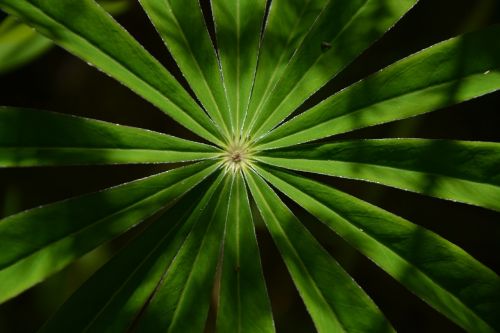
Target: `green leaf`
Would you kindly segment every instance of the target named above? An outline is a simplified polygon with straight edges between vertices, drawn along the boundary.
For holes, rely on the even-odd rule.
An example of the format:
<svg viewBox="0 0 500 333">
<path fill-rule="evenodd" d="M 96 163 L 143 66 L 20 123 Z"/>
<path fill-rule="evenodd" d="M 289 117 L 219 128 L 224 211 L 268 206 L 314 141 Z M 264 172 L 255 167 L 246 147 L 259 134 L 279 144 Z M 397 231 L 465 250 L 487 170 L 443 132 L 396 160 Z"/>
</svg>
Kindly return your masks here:
<svg viewBox="0 0 500 333">
<path fill-rule="evenodd" d="M 30 62 L 47 52 L 53 46 L 53 42 L 40 34 L 14 17 L 8 17 L 0 23 L 0 74 L 13 70 Z M 110 1 L 99 1 L 99 3 L 105 10 L 114 15 L 118 15 L 127 10 L 130 5 L 129 0 L 112 0 Z"/>
<path fill-rule="evenodd" d="M 500 306 L 500 278 L 491 270 L 483 265 L 457 246 L 430 231 L 363 201 L 317 182 L 298 176 L 275 170 L 269 172 L 259 167 L 259 171 L 274 186 L 315 216 L 411 291 L 466 330 L 472 332 L 494 332 L 500 329 L 498 318 L 498 310 Z"/>
<path fill-rule="evenodd" d="M 222 244 L 228 211 L 226 203 L 230 200 L 231 186 L 231 178 L 226 177 L 223 186 L 213 197 L 206 209 L 206 216 L 201 217 L 173 261 L 140 319 L 136 332 L 203 332 L 208 312 L 216 269 Z"/>
<path fill-rule="evenodd" d="M 258 176 L 252 173 L 247 173 L 247 181 L 260 212 L 287 266 L 293 280 L 312 318 L 319 333 L 342 332 L 393 332 L 392 328 L 375 304 L 342 268 L 314 238 L 266 183 Z"/>
<path fill-rule="evenodd" d="M 255 75 L 260 38 L 261 28 L 263 21 L 266 4 L 266 0 L 241 0 L 235 1 L 215 0 L 211 2 L 215 24 L 218 50 L 222 67 L 225 87 L 232 117 L 232 124 L 233 134 L 239 135 L 247 109 Z"/>
<path fill-rule="evenodd" d="M 125 13 L 131 6 L 131 2 L 128 0 L 97 0 L 97 3 L 105 10 L 109 13 L 113 15 L 119 15 Z"/>
<path fill-rule="evenodd" d="M 267 19 L 265 23 L 265 28 L 262 43 L 259 52 L 258 63 L 255 75 L 255 80 L 248 109 L 243 128 L 245 132 L 253 121 L 257 109 L 260 109 L 262 103 L 267 99 L 279 80 L 280 80 L 287 65 L 296 50 L 302 42 L 307 33 L 328 2 L 327 0 L 290 1 L 288 0 L 272 0 Z"/>
<path fill-rule="evenodd" d="M 145 163 L 168 163 L 212 158 L 220 154 L 219 150 L 210 146 L 146 130 L 130 127 L 117 125 L 106 122 L 44 111 L 6 107 L 0 107 L 0 167 L 41 166 L 54 165 L 97 164 Z"/>
<path fill-rule="evenodd" d="M 221 174 L 215 181 L 215 174 L 194 188 L 150 226 L 96 273 L 81 287 L 72 296 L 44 326 L 41 332 L 124 332 L 131 326 L 143 307 L 154 292 L 162 277 L 191 231 L 195 222 L 199 219 L 205 207 L 222 179 Z"/>
<path fill-rule="evenodd" d="M 281 122 L 297 108 L 308 98 L 336 75 L 399 20 L 418 0 L 334 0 L 329 2 L 308 33 L 288 64 L 281 78 L 260 108 L 256 113 L 255 123 L 250 126 L 250 134 L 256 139 L 265 134 Z"/>
<path fill-rule="evenodd" d="M 226 332 L 251 333 L 255 332 L 262 333 L 268 333 L 275 332 L 270 303 L 268 297 L 260 260 L 260 255 L 254 228 L 248 196 L 242 174 L 238 173 L 235 177 L 230 200 L 228 205 L 229 209 L 225 236 L 222 266 L 222 275 L 220 285 L 220 295 L 217 316 L 217 332 L 222 333 Z"/>
<path fill-rule="evenodd" d="M 222 78 L 217 57 L 208 32 L 198 0 L 141 0 L 140 2 L 151 20 L 160 34 L 168 49 L 173 56 L 186 79 L 198 98 L 209 114 L 224 131 L 229 138 L 230 115 L 222 82 Z"/>
<path fill-rule="evenodd" d="M 334 95 L 310 110 L 296 117 L 274 130 L 259 143 L 261 149 L 283 147 L 314 140 L 370 126 L 397 120 L 430 112 L 498 90 L 500 86 L 500 47 L 498 41 L 500 26 L 497 25 L 480 31 L 471 33 L 442 42 L 398 62 Z"/>
<path fill-rule="evenodd" d="M 19 17 L 58 44 L 113 77 L 156 106 L 182 125 L 204 138 L 214 143 L 221 144 L 217 128 L 206 114 L 166 69 L 154 58 L 115 21 L 108 13 L 92 0 L 83 0 L 79 1 L 69 0 L 0 0 L 0 8 L 11 14 Z"/>
<path fill-rule="evenodd" d="M 197 164 L 167 172 L 94 193 L 29 210 L 0 220 L 0 293 L 0 303 L 16 295 L 61 269 L 81 255 L 127 230 L 166 206 L 212 173 L 218 167 L 210 162 L 202 162 Z"/>
<path fill-rule="evenodd" d="M 416 139 L 383 139 L 379 140 L 366 140 L 350 141 L 322 144 L 309 144 L 296 147 L 265 152 L 259 160 L 272 165 L 295 170 L 369 181 L 445 199 L 458 201 L 500 211 L 500 143 Z"/>
<path fill-rule="evenodd" d="M 53 43 L 48 39 L 35 32 L 32 28 L 20 22 L 17 18 L 12 17 L 8 17 L 0 23 L 0 74 L 2 74 L 15 69 L 31 61 L 47 51 L 52 47 Z"/>
</svg>

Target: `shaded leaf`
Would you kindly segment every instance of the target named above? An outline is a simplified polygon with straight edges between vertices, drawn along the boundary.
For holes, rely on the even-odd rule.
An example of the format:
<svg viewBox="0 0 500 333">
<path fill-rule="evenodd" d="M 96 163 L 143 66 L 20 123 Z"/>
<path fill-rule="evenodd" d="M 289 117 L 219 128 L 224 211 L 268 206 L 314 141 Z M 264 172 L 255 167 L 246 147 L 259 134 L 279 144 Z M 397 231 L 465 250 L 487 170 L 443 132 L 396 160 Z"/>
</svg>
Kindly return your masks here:
<svg viewBox="0 0 500 333">
<path fill-rule="evenodd" d="M 234 182 L 230 200 L 224 245 L 220 289 L 219 303 L 217 315 L 217 332 L 222 333 L 226 332 L 251 333 L 268 333 L 275 332 L 270 303 L 267 293 L 260 260 L 260 255 L 254 228 L 248 196 L 242 173 L 234 175 Z"/>
<path fill-rule="evenodd" d="M 373 302 L 355 282 L 314 238 L 260 176 L 248 172 L 247 181 L 255 201 L 270 233 L 282 256 L 294 282 L 313 320 L 317 330 L 321 333 L 338 332 L 392 332 L 393 329 Z"/>
<path fill-rule="evenodd" d="M 0 293 L 0 302 L 7 300 L 46 278 L 90 250 L 124 232 L 174 201 L 214 171 L 218 167 L 210 162 L 202 162 L 194 165 L 177 169 L 101 191 L 29 210 L 0 220 Z"/>
<path fill-rule="evenodd" d="M 213 196 L 206 209 L 208 213 L 200 217 L 194 228 L 173 261 L 161 282 L 154 296 L 148 305 L 138 323 L 137 332 L 154 332 L 158 331 L 171 332 L 203 332 L 208 312 L 217 263 L 221 249 L 228 212 L 228 208 L 226 204 L 230 199 L 231 189 L 231 179 L 226 177 L 222 187 Z"/>
<path fill-rule="evenodd" d="M 280 80 L 276 85 L 269 97 L 256 112 L 256 120 L 250 132 L 255 140 L 265 134 L 281 122 L 297 108 L 308 98 L 342 70 L 390 28 L 418 1 L 416 0 L 331 0 L 313 25 L 287 66 Z"/>
<path fill-rule="evenodd" d="M 215 174 L 193 189 L 172 208 L 167 211 L 156 221 L 106 264 L 81 287 L 76 291 L 43 328 L 41 332 L 63 332 L 67 331 L 90 332 L 124 332 L 133 322 L 154 292 L 163 275 L 191 231 L 195 222 L 199 219 L 205 207 L 221 180 L 220 175 L 215 181 Z"/>
<path fill-rule="evenodd" d="M 491 270 L 480 263 L 460 248 L 434 233 L 386 211 L 342 192 L 306 178 L 273 169 L 269 172 L 259 167 L 259 170 L 269 182 L 333 230 L 407 288 L 467 331 L 476 332 L 494 332 L 499 329 L 498 312 L 500 305 L 500 278 Z"/>
<path fill-rule="evenodd" d="M 430 112 L 489 93 L 500 89 L 500 47 L 497 41 L 500 33 L 500 26 L 495 26 L 468 34 L 442 42 L 408 57 L 337 93 L 318 105 L 298 116 L 274 130 L 259 143 L 261 149 L 284 147 L 387 122 L 398 120 Z"/>
</svg>

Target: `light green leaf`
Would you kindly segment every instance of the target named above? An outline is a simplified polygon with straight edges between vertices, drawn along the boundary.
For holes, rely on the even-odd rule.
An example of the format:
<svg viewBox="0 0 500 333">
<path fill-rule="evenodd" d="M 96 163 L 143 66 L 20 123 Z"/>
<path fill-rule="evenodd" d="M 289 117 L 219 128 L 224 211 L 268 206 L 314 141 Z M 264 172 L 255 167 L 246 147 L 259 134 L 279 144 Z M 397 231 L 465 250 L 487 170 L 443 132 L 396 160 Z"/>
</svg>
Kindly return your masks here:
<svg viewBox="0 0 500 333">
<path fill-rule="evenodd" d="M 374 182 L 445 199 L 454 200 L 500 211 L 500 143 L 413 139 L 383 139 L 379 140 L 367 140 L 351 141 L 323 144 L 309 144 L 296 147 L 265 152 L 259 160 L 272 165 L 290 169 Z"/>
<path fill-rule="evenodd" d="M 221 152 L 214 147 L 146 130 L 113 124 L 96 120 L 44 111 L 6 107 L 0 107 L 0 167 L 43 166 L 52 165 L 99 164 L 147 163 L 167 163 L 205 159 L 214 157 Z"/>
<path fill-rule="evenodd" d="M 176 61 L 184 76 L 200 101 L 212 118 L 225 132 L 229 138 L 230 115 L 221 77 L 218 60 L 208 32 L 198 0 L 140 0 L 141 4 L 158 31 L 166 45 Z"/>
<path fill-rule="evenodd" d="M 265 134 L 281 122 L 297 108 L 308 98 L 336 75 L 391 27 L 415 4 L 418 0 L 331 0 L 316 21 L 287 66 L 285 71 L 268 98 L 256 112 L 256 122 L 250 127 L 252 136 L 256 139 Z"/>
<path fill-rule="evenodd" d="M 69 0 L 0 0 L 0 8 L 15 16 L 19 17 L 58 44 L 121 82 L 166 113 L 178 122 L 195 133 L 212 142 L 222 144 L 216 127 L 207 115 L 189 95 L 168 71 L 119 25 L 108 13 L 92 0 L 83 0 L 79 1 Z"/>
<path fill-rule="evenodd" d="M 44 326 L 41 332 L 124 332 L 129 328 L 140 311 L 154 292 L 162 277 L 191 231 L 195 222 L 199 219 L 205 207 L 221 180 L 220 175 L 215 181 L 215 174 L 187 193 L 172 209 L 167 211 L 156 221 L 96 273 L 81 287 L 72 296 Z"/>
<path fill-rule="evenodd" d="M 0 303 L 16 295 L 61 269 L 81 255 L 122 233 L 171 203 L 213 172 L 218 167 L 210 162 L 202 162 L 197 164 L 167 172 L 94 193 L 29 210 L 0 220 L 0 293 Z"/>
<path fill-rule="evenodd" d="M 276 170 L 267 171 L 259 167 L 259 171 L 274 186 L 315 216 L 411 291 L 466 330 L 472 332 L 495 332 L 500 329 L 498 318 L 498 310 L 500 306 L 500 278 L 491 270 L 483 265 L 457 246 L 430 231 L 363 201 L 317 182 L 298 176 Z"/>
<path fill-rule="evenodd" d="M 275 332 L 270 303 L 268 297 L 260 260 L 260 255 L 254 228 L 248 196 L 242 174 L 238 173 L 235 177 L 231 197 L 228 205 L 229 209 L 224 245 L 220 289 L 219 305 L 217 315 L 217 333 L 231 333 L 235 332 L 242 333 L 270 333 Z"/>
<path fill-rule="evenodd" d="M 314 140 L 362 128 L 422 114 L 436 110 L 486 94 L 500 89 L 500 46 L 498 42 L 500 27 L 498 25 L 480 31 L 471 33 L 442 42 L 398 62 L 334 95 L 310 110 L 296 117 L 274 130 L 259 143 L 261 149 L 283 147 Z"/>
<path fill-rule="evenodd" d="M 13 70 L 30 62 L 50 50 L 53 45 L 52 41 L 41 35 L 32 28 L 26 25 L 16 18 L 12 17 L 6 17 L 0 24 L 0 74 Z M 105 10 L 114 15 L 118 15 L 127 10 L 130 5 L 129 0 L 111 0 L 109 1 L 99 1 L 99 3 Z"/>
<path fill-rule="evenodd" d="M 247 176 L 247 181 L 255 201 L 270 233 L 282 256 L 294 282 L 312 318 L 319 333 L 342 332 L 393 332 L 392 328 L 375 304 L 330 255 L 321 246 L 280 199 L 272 189 L 259 176 L 249 172 Z"/>
<path fill-rule="evenodd" d="M 213 197 L 206 209 L 207 214 L 199 219 L 194 228 L 173 261 L 140 319 L 136 332 L 166 332 L 170 333 L 179 332 L 203 332 L 208 312 L 215 275 L 216 268 L 221 250 L 228 211 L 227 203 L 230 199 L 232 182 L 230 177 L 226 177 L 223 185 Z"/>
<path fill-rule="evenodd" d="M 225 87 L 232 117 L 232 124 L 233 134 L 239 135 L 248 105 L 255 74 L 261 31 L 266 5 L 266 0 L 239 0 L 235 1 L 213 0 L 211 4 L 215 23 L 218 51 L 222 67 Z"/>
<path fill-rule="evenodd" d="M 250 102 L 244 124 L 244 131 L 246 131 L 251 123 L 253 123 L 256 111 L 260 108 L 262 103 L 267 99 L 279 80 L 280 80 L 287 65 L 296 50 L 302 42 L 307 33 L 328 2 L 328 0 L 315 0 L 301 1 L 279 0 L 272 0 L 265 26 L 263 38 L 259 52 L 258 63 L 253 87 Z"/>
<path fill-rule="evenodd" d="M 35 32 L 32 28 L 24 24 L 14 17 L 8 17 L 0 23 L 0 74 L 2 74 L 15 69 L 31 61 L 47 51 L 52 47 L 53 43 L 48 39 Z"/>
</svg>

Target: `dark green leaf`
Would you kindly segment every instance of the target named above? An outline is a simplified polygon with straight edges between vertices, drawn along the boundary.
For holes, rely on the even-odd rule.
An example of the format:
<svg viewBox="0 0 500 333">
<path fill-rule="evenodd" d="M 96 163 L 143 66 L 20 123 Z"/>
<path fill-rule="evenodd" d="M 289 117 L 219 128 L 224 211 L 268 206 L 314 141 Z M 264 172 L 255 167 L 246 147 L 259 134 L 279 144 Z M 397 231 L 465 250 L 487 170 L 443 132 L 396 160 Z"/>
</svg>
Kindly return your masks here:
<svg viewBox="0 0 500 333">
<path fill-rule="evenodd" d="M 494 26 L 484 30 L 457 37 L 435 45 L 398 62 L 332 96 L 313 108 L 296 117 L 274 130 L 260 141 L 260 149 L 283 147 L 314 140 L 362 128 L 426 113 L 480 96 L 500 89 L 500 45 L 498 41 L 500 26 Z"/>
<path fill-rule="evenodd" d="M 229 203 L 228 222 L 226 228 L 222 266 L 222 275 L 220 285 L 220 294 L 217 318 L 217 333 L 270 333 L 275 332 L 270 303 L 268 297 L 260 260 L 260 255 L 254 228 L 248 196 L 242 174 L 238 173 L 235 177 Z"/>
<path fill-rule="evenodd" d="M 227 176 L 223 186 L 213 197 L 206 209 L 207 214 L 199 219 L 191 233 L 182 246 L 165 275 L 152 298 L 138 324 L 137 332 L 167 332 L 171 333 L 178 332 L 203 332 L 208 311 L 217 263 L 221 249 L 228 212 L 227 202 L 229 201 L 231 189 L 231 179 Z"/>
<path fill-rule="evenodd" d="M 214 171 L 218 167 L 210 162 L 203 162 L 190 166 L 181 168 L 98 192 L 29 210 L 0 220 L 0 293 L 0 302 L 7 300 L 44 279 L 51 274 L 61 269 L 77 258 L 100 244 L 117 236 L 171 203 Z"/>
<path fill-rule="evenodd" d="M 402 284 L 429 304 L 469 332 L 494 332 L 500 329 L 500 322 L 497 317 L 500 306 L 500 278 L 491 270 L 473 258 L 462 249 L 430 231 L 363 201 L 317 182 L 298 176 L 273 169 L 269 172 L 261 168 L 257 169 L 277 188 L 332 229 Z"/>
<path fill-rule="evenodd" d="M 200 217 L 206 205 L 221 181 L 221 176 L 214 183 L 215 176 L 212 176 L 203 183 L 194 188 L 171 209 L 166 212 L 94 275 L 66 302 L 43 328 L 41 332 L 124 332 L 133 323 L 134 317 L 139 316 L 142 308 L 153 294 L 164 273 L 185 241 L 194 224 Z"/>
<path fill-rule="evenodd" d="M 314 322 L 319 333 L 342 332 L 393 332 L 392 328 L 375 304 L 330 255 L 321 246 L 260 176 L 248 172 L 247 181 L 265 223 L 287 266 L 293 280 Z"/>
</svg>

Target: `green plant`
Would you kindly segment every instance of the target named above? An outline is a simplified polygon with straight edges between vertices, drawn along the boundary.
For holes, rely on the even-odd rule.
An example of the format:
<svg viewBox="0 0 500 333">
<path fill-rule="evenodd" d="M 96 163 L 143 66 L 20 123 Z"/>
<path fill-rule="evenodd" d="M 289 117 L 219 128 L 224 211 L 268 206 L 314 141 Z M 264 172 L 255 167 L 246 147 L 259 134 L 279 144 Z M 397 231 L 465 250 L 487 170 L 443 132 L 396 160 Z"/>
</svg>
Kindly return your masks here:
<svg viewBox="0 0 500 333">
<path fill-rule="evenodd" d="M 30 27 L 24 24 L 18 19 L 14 17 L 8 17 L 0 23 L 0 74 L 14 70 L 38 58 L 52 48 L 53 44 L 51 40 L 39 34 Z M 102 0 L 98 2 L 105 10 L 114 15 L 118 15 L 126 11 L 131 3 L 126 0 Z"/>
<path fill-rule="evenodd" d="M 500 143 L 413 139 L 395 139 L 306 143 L 364 127 L 426 113 L 500 89 L 500 27 L 496 26 L 445 41 L 400 61 L 334 95 L 314 107 L 283 123 L 299 106 L 386 31 L 415 4 L 416 0 L 324 0 L 302 1 L 273 0 L 261 43 L 260 33 L 266 7 L 266 0 L 212 1 L 217 37 L 218 55 L 214 50 L 197 1 L 140 1 L 203 107 L 199 106 L 172 76 L 107 14 L 93 0 L 0 0 L 0 8 L 22 19 L 66 49 L 115 78 L 209 143 L 199 143 L 139 129 L 41 111 L 5 107 L 0 110 L 0 165 L 5 167 L 50 165 L 197 162 L 184 167 L 98 192 L 23 212 L 0 220 L 0 301 L 8 300 L 69 264 L 78 257 L 154 215 L 159 215 L 127 246 L 86 282 L 43 328 L 42 332 L 101 332 L 144 331 L 195 332 L 203 330 L 220 253 L 222 262 L 217 325 L 218 332 L 272 332 L 274 327 L 260 263 L 250 203 L 253 199 L 319 332 L 373 332 L 394 330 L 375 304 L 323 248 L 279 198 L 276 189 L 300 205 L 431 306 L 468 331 L 491 332 L 500 330 L 497 314 L 500 304 L 500 282 L 497 274 L 442 237 L 397 216 L 291 170 L 365 180 L 500 211 Z"/>
</svg>

